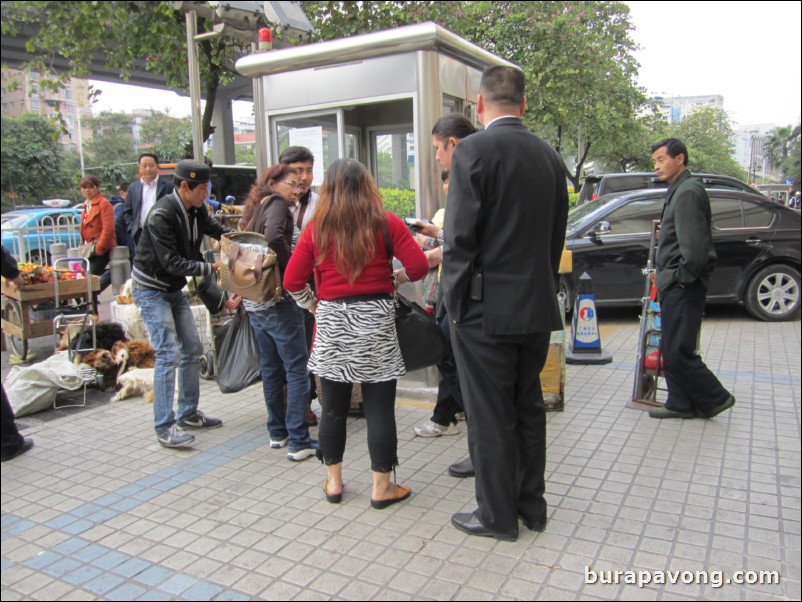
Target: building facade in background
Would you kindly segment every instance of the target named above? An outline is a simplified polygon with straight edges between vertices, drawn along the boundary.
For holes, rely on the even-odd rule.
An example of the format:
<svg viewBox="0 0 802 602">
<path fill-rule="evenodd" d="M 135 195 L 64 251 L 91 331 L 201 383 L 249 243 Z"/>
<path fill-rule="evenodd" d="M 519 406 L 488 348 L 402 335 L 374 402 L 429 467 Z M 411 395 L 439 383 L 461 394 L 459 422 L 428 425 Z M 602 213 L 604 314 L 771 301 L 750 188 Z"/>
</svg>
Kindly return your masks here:
<svg viewBox="0 0 802 602">
<path fill-rule="evenodd" d="M 87 127 L 88 119 L 92 117 L 91 106 L 89 99 L 89 82 L 84 79 L 71 78 L 68 84 L 55 92 L 41 85 L 42 76 L 37 73 L 4 68 L 2 72 L 2 113 L 7 116 L 16 117 L 28 112 L 37 113 L 49 119 L 58 120 L 60 115 L 66 129 L 58 139 L 65 149 L 71 149 L 80 152 L 80 142 L 86 143 L 91 137 L 91 131 Z"/>
</svg>

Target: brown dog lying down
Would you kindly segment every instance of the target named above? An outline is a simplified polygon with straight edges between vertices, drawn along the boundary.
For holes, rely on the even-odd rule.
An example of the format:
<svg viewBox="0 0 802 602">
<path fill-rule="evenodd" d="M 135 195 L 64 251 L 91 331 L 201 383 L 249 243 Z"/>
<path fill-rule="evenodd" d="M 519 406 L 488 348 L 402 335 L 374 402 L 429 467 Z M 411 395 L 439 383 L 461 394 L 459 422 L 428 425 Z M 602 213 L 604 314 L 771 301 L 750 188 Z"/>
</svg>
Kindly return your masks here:
<svg viewBox="0 0 802 602">
<path fill-rule="evenodd" d="M 119 341 L 115 343 L 111 350 L 111 354 L 114 360 L 114 363 L 120 366 L 120 373 L 123 373 L 132 368 L 151 368 L 155 367 L 155 351 L 148 341 L 141 339 L 134 339 L 127 341 Z"/>
</svg>

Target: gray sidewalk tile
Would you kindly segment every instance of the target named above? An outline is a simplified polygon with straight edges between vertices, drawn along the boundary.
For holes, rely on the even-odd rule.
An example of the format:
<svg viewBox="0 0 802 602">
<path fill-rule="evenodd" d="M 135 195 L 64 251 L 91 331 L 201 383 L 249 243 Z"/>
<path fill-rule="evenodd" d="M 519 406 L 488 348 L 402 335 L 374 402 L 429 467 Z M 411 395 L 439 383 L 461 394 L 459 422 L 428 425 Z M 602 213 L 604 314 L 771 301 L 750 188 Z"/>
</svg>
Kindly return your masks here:
<svg viewBox="0 0 802 602">
<path fill-rule="evenodd" d="M 160 448 L 152 434 L 152 409 L 138 398 L 99 406 L 33 427 L 37 447 L 2 470 L 2 599 L 378 599 L 625 599 L 799 599 L 800 590 L 800 397 L 800 320 L 780 325 L 755 322 L 730 307 L 706 319 L 703 340 L 704 359 L 739 399 L 733 410 L 712 420 L 656 421 L 624 405 L 631 392 L 637 323 L 622 318 L 604 342 L 617 360 L 608 366 L 569 366 L 565 412 L 548 415 L 547 498 L 550 504 L 548 530 L 537 535 L 522 528 L 516 544 L 466 536 L 449 525 L 451 514 L 475 508 L 473 481 L 446 477 L 446 466 L 467 456 L 465 434 L 428 440 L 413 436 L 412 427 L 429 417 L 429 409 L 402 400 L 397 407 L 400 481 L 413 487 L 411 500 L 381 512 L 369 508 L 371 482 L 364 420 L 349 419 L 344 501 L 338 505 L 326 504 L 319 487 L 326 474 L 318 462 L 288 463 L 285 451 L 268 450 L 259 385 L 234 396 L 221 396 L 213 382 L 202 382 L 202 406 L 225 420 L 224 428 L 198 433 L 196 449 L 182 453 Z M 643 570 L 778 570 L 784 576 L 781 585 L 665 585 L 584 584 L 585 568 L 602 571 Z M 85 424 L 100 420 L 115 433 L 114 446 L 90 447 L 85 444 Z"/>
</svg>

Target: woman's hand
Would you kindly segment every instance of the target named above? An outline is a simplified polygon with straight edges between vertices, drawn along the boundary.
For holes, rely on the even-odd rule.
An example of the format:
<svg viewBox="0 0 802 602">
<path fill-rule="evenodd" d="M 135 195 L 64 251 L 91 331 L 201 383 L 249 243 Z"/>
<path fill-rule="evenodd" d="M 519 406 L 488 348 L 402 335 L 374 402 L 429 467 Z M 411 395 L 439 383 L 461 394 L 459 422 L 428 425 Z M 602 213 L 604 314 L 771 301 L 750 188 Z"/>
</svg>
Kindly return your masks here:
<svg viewBox="0 0 802 602">
<path fill-rule="evenodd" d="M 396 285 L 396 287 L 404 284 L 410 281 L 407 275 L 406 269 L 402 267 L 394 271 L 393 273 Z"/>
<path fill-rule="evenodd" d="M 432 223 L 425 222 L 418 220 L 415 225 L 416 228 L 419 228 L 419 232 L 431 238 L 438 238 L 439 233 L 441 228 L 436 225 Z"/>
<path fill-rule="evenodd" d="M 436 247 L 436 248 L 423 252 L 426 256 L 430 269 L 439 266 L 442 262 L 442 247 Z"/>
</svg>

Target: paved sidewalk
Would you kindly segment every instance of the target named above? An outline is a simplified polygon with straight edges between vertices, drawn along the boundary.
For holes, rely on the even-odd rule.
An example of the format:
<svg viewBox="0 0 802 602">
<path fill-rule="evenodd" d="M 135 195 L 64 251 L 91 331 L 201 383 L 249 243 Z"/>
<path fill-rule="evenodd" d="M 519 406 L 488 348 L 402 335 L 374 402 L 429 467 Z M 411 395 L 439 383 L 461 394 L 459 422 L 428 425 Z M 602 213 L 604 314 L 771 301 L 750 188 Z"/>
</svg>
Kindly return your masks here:
<svg viewBox="0 0 802 602">
<path fill-rule="evenodd" d="M 566 411 L 548 414 L 547 492 L 550 510 L 547 531 L 537 534 L 522 528 L 515 544 L 468 536 L 450 526 L 451 513 L 474 510 L 473 481 L 447 477 L 445 467 L 466 455 L 465 435 L 424 440 L 413 435 L 412 427 L 430 417 L 426 404 L 398 398 L 399 480 L 413 487 L 409 501 L 378 512 L 370 508 L 370 478 L 364 420 L 350 419 L 343 504 L 328 505 L 320 488 L 326 472 L 316 460 L 288 462 L 285 450 L 269 450 L 260 385 L 235 395 L 221 395 L 214 382 L 202 381 L 202 409 L 225 420 L 224 428 L 199 433 L 194 451 L 162 450 L 152 431 L 152 409 L 139 398 L 97 405 L 47 421 L 31 416 L 20 419 L 37 444 L 29 453 L 2 465 L 2 599 L 213 600 L 277 599 L 390 600 L 421 599 L 451 600 L 698 599 L 747 600 L 800 599 L 800 321 L 773 325 L 752 320 L 739 308 L 722 308 L 710 313 L 703 331 L 704 359 L 739 400 L 734 409 L 712 420 L 656 420 L 624 406 L 631 394 L 637 321 L 620 319 L 603 341 L 616 360 L 607 366 L 568 366 Z M 739 571 L 776 571 L 780 584 L 735 584 Z M 618 583 L 600 583 L 616 576 L 609 571 L 653 571 L 649 585 L 624 584 L 639 573 L 621 574 Z M 707 585 L 681 582 L 692 575 L 673 571 L 710 571 Z"/>
</svg>

